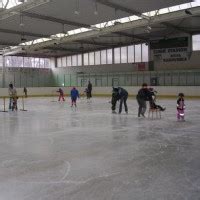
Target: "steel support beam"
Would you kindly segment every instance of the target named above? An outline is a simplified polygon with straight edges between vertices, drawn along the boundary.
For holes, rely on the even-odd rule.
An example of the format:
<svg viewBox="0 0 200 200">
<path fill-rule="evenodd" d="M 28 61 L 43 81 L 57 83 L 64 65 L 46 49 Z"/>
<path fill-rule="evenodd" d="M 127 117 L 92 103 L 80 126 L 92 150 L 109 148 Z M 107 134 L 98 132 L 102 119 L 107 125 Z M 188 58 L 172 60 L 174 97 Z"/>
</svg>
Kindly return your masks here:
<svg viewBox="0 0 200 200">
<path fill-rule="evenodd" d="M 116 32 L 112 34 L 128 37 L 134 39 L 143 40 L 141 41 L 147 42 L 149 39 L 145 37 L 134 35 L 128 33 L 120 32 Z"/>
<path fill-rule="evenodd" d="M 34 33 L 20 31 L 17 31 L 8 29 L 4 29 L 0 28 L 0 32 L 5 33 L 18 35 L 29 36 L 39 38 L 48 38 L 51 36 L 42 34 Z"/>
<path fill-rule="evenodd" d="M 191 34 L 191 32 L 183 28 L 181 28 L 172 24 L 168 22 L 162 22 L 161 24 L 165 26 L 166 27 L 168 27 L 178 31 L 181 32 L 188 34 Z"/>
<path fill-rule="evenodd" d="M 10 42 L 4 41 L 0 41 L 0 45 L 3 46 L 17 46 L 19 43 Z"/>
<path fill-rule="evenodd" d="M 38 14 L 34 13 L 26 12 L 28 11 L 24 11 L 20 13 L 23 14 L 21 15 L 28 17 L 42 20 L 49 21 L 56 23 L 59 23 L 64 25 L 68 25 L 76 27 L 79 27 L 90 28 L 90 25 L 76 22 L 72 21 L 66 20 L 61 19 L 48 16 Z"/>
<path fill-rule="evenodd" d="M 74 41 L 79 43 L 82 44 L 86 44 L 98 46 L 107 47 L 112 47 L 113 44 L 99 42 L 84 40 L 76 40 L 78 41 Z"/>
<path fill-rule="evenodd" d="M 147 20 L 143 19 L 139 20 L 137 20 L 109 27 L 107 27 L 101 30 L 102 31 L 97 31 L 93 30 L 73 35 L 62 37 L 58 42 L 59 44 L 64 43 L 70 43 L 83 40 L 88 40 L 92 38 L 106 35 L 111 34 L 114 32 L 120 32 L 132 29 L 135 29 L 145 27 L 149 24 Z M 173 21 L 177 19 L 183 19 L 188 17 L 183 10 L 179 11 L 165 14 L 153 17 L 153 19 L 150 25 L 159 24 L 164 22 L 168 22 Z M 54 41 L 46 41 L 44 42 L 25 47 L 26 50 L 40 49 L 48 46 L 52 46 L 54 43 Z M 194 16 L 200 14 L 200 9 L 199 7 L 195 7 L 190 9 Z"/>
<path fill-rule="evenodd" d="M 48 50 L 61 51 L 69 52 L 78 53 L 82 53 L 82 51 L 77 50 L 79 49 L 75 49 L 60 47 L 55 47 L 57 46 L 53 47 L 46 47 L 43 49 Z"/>
</svg>

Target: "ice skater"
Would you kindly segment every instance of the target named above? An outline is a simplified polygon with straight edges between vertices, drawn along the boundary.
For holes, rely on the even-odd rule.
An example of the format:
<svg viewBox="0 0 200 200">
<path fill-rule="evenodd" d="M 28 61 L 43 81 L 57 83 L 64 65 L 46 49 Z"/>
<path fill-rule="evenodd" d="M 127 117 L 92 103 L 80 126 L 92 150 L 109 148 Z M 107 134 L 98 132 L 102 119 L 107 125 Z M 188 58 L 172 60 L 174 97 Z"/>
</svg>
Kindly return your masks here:
<svg viewBox="0 0 200 200">
<path fill-rule="evenodd" d="M 23 92 L 25 96 L 26 99 L 28 97 L 27 92 L 28 92 L 26 87 L 24 87 Z"/>
<path fill-rule="evenodd" d="M 12 111 L 16 110 L 17 111 L 18 110 L 17 103 L 18 98 L 17 95 L 17 91 L 15 87 L 14 87 L 12 83 L 10 83 L 9 86 L 9 98 L 10 96 L 9 105 L 9 110 L 13 110 Z"/>
<path fill-rule="evenodd" d="M 122 111 L 122 107 L 124 103 L 125 111 L 128 115 L 128 105 L 127 107 L 128 92 L 123 88 L 119 87 L 117 88 L 113 88 L 112 101 L 112 112 L 115 113 L 117 112 L 115 112 L 116 106 L 116 104 L 119 99 L 120 102 L 119 109 L 119 113 L 120 115 Z"/>
<path fill-rule="evenodd" d="M 76 100 L 77 102 L 77 98 L 79 98 L 79 92 L 74 86 L 71 91 L 71 107 L 75 106 L 76 107 L 77 107 Z"/>
<path fill-rule="evenodd" d="M 115 109 L 116 111 L 116 106 L 117 102 L 119 99 L 118 88 L 114 88 L 114 86 L 112 92 L 112 97 L 111 102 L 110 102 L 112 106 L 111 105 L 112 113 L 116 113 Z"/>
<path fill-rule="evenodd" d="M 183 93 L 179 93 L 178 97 L 179 97 L 177 101 L 177 120 L 180 121 L 185 121 L 185 109 L 184 94 Z"/>
<path fill-rule="evenodd" d="M 9 110 L 13 109 L 12 108 L 13 98 L 12 97 L 13 89 L 13 85 L 14 84 L 10 83 L 8 88 L 9 100 Z"/>
<path fill-rule="evenodd" d="M 12 111 L 17 111 L 18 109 L 17 103 L 18 99 L 18 97 L 16 96 L 14 96 L 13 99 Z"/>
<path fill-rule="evenodd" d="M 137 95 L 136 98 L 139 106 L 138 111 L 138 116 L 139 118 L 142 114 L 143 117 L 145 117 L 145 114 L 147 106 L 146 101 L 151 101 L 152 99 L 152 92 L 148 89 L 148 85 L 145 83 L 143 83 L 142 86 L 143 87 L 139 90 Z"/>
<path fill-rule="evenodd" d="M 59 97 L 58 101 L 60 101 L 62 99 L 64 102 L 65 100 L 64 95 L 64 91 L 60 88 L 59 87 L 58 91 L 55 91 L 59 93 Z"/>
<path fill-rule="evenodd" d="M 92 84 L 89 80 L 88 82 L 87 91 L 87 99 L 93 98 L 92 97 Z"/>
</svg>

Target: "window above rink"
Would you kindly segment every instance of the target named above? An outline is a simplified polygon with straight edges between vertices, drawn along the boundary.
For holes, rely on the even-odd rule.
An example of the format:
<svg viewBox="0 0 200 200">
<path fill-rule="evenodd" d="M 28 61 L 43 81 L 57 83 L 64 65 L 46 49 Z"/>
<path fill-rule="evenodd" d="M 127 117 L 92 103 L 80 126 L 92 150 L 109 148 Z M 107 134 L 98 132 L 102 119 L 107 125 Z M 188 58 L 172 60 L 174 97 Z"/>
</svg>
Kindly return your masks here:
<svg viewBox="0 0 200 200">
<path fill-rule="evenodd" d="M 50 63 L 50 59 L 48 58 L 41 58 L 27 57 L 11 56 L 5 56 L 5 67 L 7 67 L 14 68 L 12 67 L 19 68 L 51 68 Z"/>
<path fill-rule="evenodd" d="M 98 51 L 89 52 L 87 53 L 69 56 L 68 56 L 57 58 L 57 67 L 66 67 L 81 66 L 102 65 L 116 64 L 135 63 L 144 63 L 149 61 L 149 46 L 146 42 L 141 44 L 118 47 L 111 49 L 106 49 Z"/>
</svg>

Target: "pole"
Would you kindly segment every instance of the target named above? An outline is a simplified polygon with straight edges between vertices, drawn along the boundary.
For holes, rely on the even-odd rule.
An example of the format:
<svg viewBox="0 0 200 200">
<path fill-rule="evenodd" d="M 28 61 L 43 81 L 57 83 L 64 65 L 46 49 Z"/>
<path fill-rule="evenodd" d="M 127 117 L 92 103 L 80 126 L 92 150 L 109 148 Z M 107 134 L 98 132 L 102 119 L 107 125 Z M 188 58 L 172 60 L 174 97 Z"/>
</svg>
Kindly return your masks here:
<svg viewBox="0 0 200 200">
<path fill-rule="evenodd" d="M 3 110 L 1 111 L 0 112 L 9 112 L 7 111 L 6 110 L 6 105 L 5 107 L 6 101 L 6 97 L 3 97 L 3 102 L 4 106 L 3 104 Z"/>
<path fill-rule="evenodd" d="M 3 54 L 2 58 L 3 60 L 2 73 L 2 87 L 5 88 L 5 56 Z"/>
<path fill-rule="evenodd" d="M 22 111 L 28 111 L 24 109 L 25 105 L 24 107 L 24 97 L 22 95 L 22 109 L 19 110 Z"/>
</svg>

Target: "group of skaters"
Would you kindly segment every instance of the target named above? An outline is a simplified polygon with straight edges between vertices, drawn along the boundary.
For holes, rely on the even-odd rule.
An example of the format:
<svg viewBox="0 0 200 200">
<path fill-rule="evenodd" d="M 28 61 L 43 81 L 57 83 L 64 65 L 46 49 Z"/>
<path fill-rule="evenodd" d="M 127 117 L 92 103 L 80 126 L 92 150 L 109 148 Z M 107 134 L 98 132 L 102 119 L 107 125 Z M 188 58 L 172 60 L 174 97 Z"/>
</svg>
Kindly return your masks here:
<svg viewBox="0 0 200 200">
<path fill-rule="evenodd" d="M 145 113 L 147 109 L 147 102 L 149 102 L 149 107 L 154 110 L 155 109 L 160 111 L 164 111 L 167 109 L 157 104 L 156 103 L 156 95 L 157 91 L 155 91 L 152 87 L 148 87 L 147 83 L 143 83 L 141 88 L 138 92 L 136 97 L 138 104 L 138 117 L 145 117 Z M 119 100 L 119 111 L 118 113 L 121 114 L 123 105 L 124 105 L 125 112 L 128 114 L 128 108 L 127 104 L 128 94 L 127 90 L 121 87 L 116 87 L 118 88 L 113 87 L 111 103 L 112 105 L 111 110 L 112 108 L 112 113 L 117 113 L 116 111 L 116 105 Z M 18 98 L 16 89 L 12 83 L 10 83 L 9 86 L 9 110 L 18 110 L 17 103 Z M 183 93 L 179 93 L 177 103 L 177 120 L 180 121 L 184 121 L 184 115 L 185 117 L 184 109 L 185 111 L 184 95 Z M 79 92 L 74 86 L 71 90 L 70 94 L 71 100 L 71 107 L 77 107 L 77 99 L 81 97 L 80 96 Z M 92 84 L 89 80 L 87 87 L 84 92 L 86 95 L 88 100 L 92 98 Z M 58 101 L 65 101 L 64 92 L 60 87 L 56 92 L 60 93 L 59 94 L 59 97 Z M 27 96 L 27 89 L 28 88 L 24 87 L 23 92 L 25 96 L 26 98 Z"/>
<path fill-rule="evenodd" d="M 139 90 L 137 95 L 136 98 L 139 106 L 138 111 L 138 117 L 145 117 L 145 113 L 147 108 L 147 102 L 149 102 L 150 107 L 153 109 L 158 109 L 161 111 L 165 111 L 166 108 L 164 108 L 161 106 L 156 104 L 155 102 L 156 98 L 156 94 L 157 92 L 152 88 L 148 88 L 148 86 L 145 82 L 142 86 L 143 87 Z M 122 110 L 122 106 L 124 103 L 125 111 L 128 115 L 128 109 L 127 105 L 128 93 L 124 88 L 119 87 L 117 88 L 113 88 L 112 97 L 111 104 L 112 102 L 112 112 L 115 113 L 117 101 L 119 101 L 119 114 L 121 114 Z"/>
<path fill-rule="evenodd" d="M 80 98 L 80 95 L 78 90 L 74 87 L 73 87 L 70 92 L 71 102 L 71 107 L 75 107 L 73 106 L 77 107 L 77 104 L 76 103 L 78 98 Z M 92 98 L 92 84 L 89 80 L 87 87 L 84 92 L 86 95 L 88 100 Z M 59 87 L 58 91 L 55 91 L 59 93 L 59 97 L 58 101 L 62 101 L 61 100 L 65 101 L 64 94 L 64 92 L 61 87 L 60 89 Z"/>
<path fill-rule="evenodd" d="M 136 97 L 138 104 L 138 117 L 145 117 L 145 115 L 147 108 L 147 102 L 149 102 L 149 105 L 150 109 L 154 110 L 165 111 L 166 109 L 167 108 L 161 106 L 161 105 L 156 104 L 156 97 L 157 91 L 155 91 L 152 87 L 148 87 L 147 83 L 143 83 L 141 88 L 138 92 Z M 116 110 L 116 106 L 118 101 L 119 101 L 119 114 L 121 114 L 123 106 L 124 105 L 125 112 L 128 114 L 128 108 L 127 104 L 128 94 L 127 90 L 121 87 L 117 87 L 117 88 L 113 87 L 111 103 L 112 104 L 111 109 L 112 109 L 112 113 L 117 113 Z M 183 93 L 179 93 L 177 103 L 177 120 L 180 121 L 184 121 L 184 109 L 185 111 L 184 95 Z M 78 90 L 74 87 L 73 87 L 70 93 L 71 99 L 71 107 L 74 107 L 73 106 L 77 107 L 76 103 L 78 98 L 80 98 L 80 95 Z M 92 85 L 90 81 L 89 81 L 87 87 L 84 92 L 85 92 L 88 100 L 92 97 Z M 63 89 L 59 88 L 58 93 L 59 93 L 59 97 L 58 101 L 62 100 L 65 101 Z"/>
<path fill-rule="evenodd" d="M 144 84 L 143 82 L 142 87 L 138 92 L 136 97 L 138 105 L 138 117 L 145 117 L 145 113 L 147 109 L 147 102 L 149 102 L 149 105 L 150 109 L 155 110 L 164 111 L 167 109 L 157 104 L 156 103 L 156 95 L 157 91 L 150 87 L 145 83 Z M 123 103 L 124 104 L 124 108 L 126 113 L 128 114 L 128 107 L 127 105 L 128 93 L 125 89 L 120 87 L 116 88 L 113 87 L 111 104 L 112 104 L 111 110 L 112 108 L 112 113 L 117 113 L 116 110 L 116 105 L 119 100 L 119 115 L 120 113 L 121 115 Z M 184 114 L 185 106 L 184 99 L 184 95 L 183 93 L 179 93 L 177 103 L 177 120 L 180 121 L 184 121 L 184 117 L 185 113 Z"/>
</svg>

